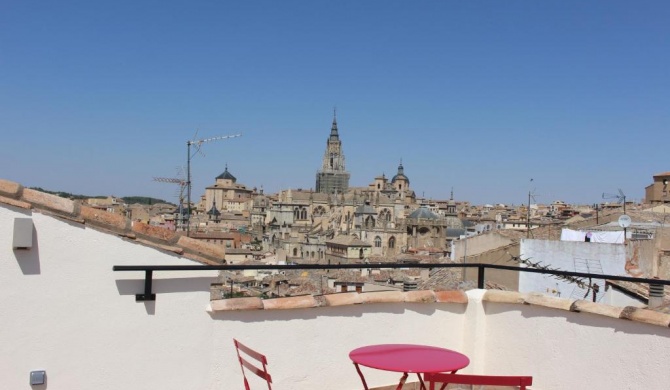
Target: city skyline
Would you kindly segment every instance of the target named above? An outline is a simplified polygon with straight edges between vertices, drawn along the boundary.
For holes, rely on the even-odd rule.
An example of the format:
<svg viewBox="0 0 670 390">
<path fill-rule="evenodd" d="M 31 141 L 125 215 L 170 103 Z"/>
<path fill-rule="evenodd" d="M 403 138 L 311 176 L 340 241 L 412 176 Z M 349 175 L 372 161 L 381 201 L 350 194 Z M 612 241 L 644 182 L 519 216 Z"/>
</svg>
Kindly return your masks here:
<svg viewBox="0 0 670 390">
<path fill-rule="evenodd" d="M 351 187 L 367 186 L 380 174 L 393 177 L 401 160 L 416 196 L 447 200 L 453 187 L 455 199 L 479 203 L 524 204 L 531 190 L 538 204 L 561 200 L 578 205 L 612 200 L 600 196 L 622 190 L 630 201 L 640 201 L 654 174 L 669 171 L 663 137 L 670 121 L 668 88 L 670 84 L 670 6 L 660 0 L 632 5 L 626 2 L 545 2 L 411 3 L 391 1 L 312 3 L 300 2 L 228 4 L 123 1 L 108 5 L 69 2 L 39 5 L 25 2 L 4 5 L 0 18 L 0 124 L 4 137 L 1 149 L 2 178 L 32 186 L 87 195 L 152 196 L 175 202 L 176 187 L 151 181 L 153 177 L 177 177 L 177 168 L 186 166 L 186 141 L 242 133 L 242 137 L 203 144 L 203 154 L 192 158 L 193 197 L 195 201 L 227 166 L 240 183 L 272 193 L 286 188 L 314 189 L 335 107 Z"/>
</svg>

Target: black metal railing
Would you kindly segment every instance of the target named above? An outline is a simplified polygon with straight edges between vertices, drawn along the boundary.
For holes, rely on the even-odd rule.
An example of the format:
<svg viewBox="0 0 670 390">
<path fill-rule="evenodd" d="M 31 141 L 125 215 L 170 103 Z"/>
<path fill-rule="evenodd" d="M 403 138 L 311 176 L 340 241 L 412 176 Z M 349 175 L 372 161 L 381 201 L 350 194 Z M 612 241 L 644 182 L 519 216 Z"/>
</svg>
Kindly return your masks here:
<svg viewBox="0 0 670 390">
<path fill-rule="evenodd" d="M 642 278 L 629 277 L 625 276 L 597 274 L 523 267 L 475 263 L 465 264 L 451 263 L 447 264 L 385 263 L 366 263 L 362 264 L 342 264 L 332 265 L 310 264 L 274 265 L 139 265 L 127 266 L 119 265 L 113 266 L 113 271 L 145 271 L 144 293 L 136 294 L 136 301 L 154 301 L 156 297 L 152 290 L 153 271 L 201 271 L 224 270 L 229 271 L 252 270 L 326 270 L 349 269 L 403 269 L 416 268 L 423 269 L 446 268 L 478 268 L 478 288 L 483 289 L 485 284 L 485 269 L 493 269 L 544 274 L 556 276 L 566 276 L 580 278 L 620 281 L 658 285 L 670 285 L 670 280 Z"/>
</svg>

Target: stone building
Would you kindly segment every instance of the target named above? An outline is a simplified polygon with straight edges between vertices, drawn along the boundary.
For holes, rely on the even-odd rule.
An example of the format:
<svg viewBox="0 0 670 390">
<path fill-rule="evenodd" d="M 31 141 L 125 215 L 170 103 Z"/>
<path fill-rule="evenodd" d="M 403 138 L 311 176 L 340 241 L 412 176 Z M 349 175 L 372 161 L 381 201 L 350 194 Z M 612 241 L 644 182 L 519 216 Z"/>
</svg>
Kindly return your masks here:
<svg viewBox="0 0 670 390">
<path fill-rule="evenodd" d="M 653 183 L 645 188 L 645 202 L 648 203 L 653 204 L 670 203 L 669 183 L 670 181 L 670 172 L 665 172 L 653 176 Z"/>
<path fill-rule="evenodd" d="M 253 204 L 252 200 L 253 190 L 246 187 L 245 185 L 237 183 L 237 179 L 229 172 L 226 164 L 224 172 L 216 177 L 216 181 L 214 185 L 205 188 L 204 208 L 207 212 L 211 211 L 213 207 L 220 211 L 241 212 L 250 210 Z"/>
<path fill-rule="evenodd" d="M 408 247 L 415 248 L 427 248 L 444 249 L 446 246 L 446 233 L 447 223 L 446 218 L 441 217 L 429 210 L 425 205 L 423 205 L 415 210 L 405 219 L 404 224 L 407 230 L 408 238 L 407 243 Z"/>
</svg>

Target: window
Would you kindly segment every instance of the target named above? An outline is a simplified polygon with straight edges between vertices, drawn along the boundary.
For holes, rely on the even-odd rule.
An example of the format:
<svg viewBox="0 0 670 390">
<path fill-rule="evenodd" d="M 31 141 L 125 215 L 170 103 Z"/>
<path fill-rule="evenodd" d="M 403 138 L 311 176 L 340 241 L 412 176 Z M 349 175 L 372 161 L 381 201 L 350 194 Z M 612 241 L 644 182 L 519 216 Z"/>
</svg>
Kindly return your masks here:
<svg viewBox="0 0 670 390">
<path fill-rule="evenodd" d="M 382 240 L 381 239 L 378 235 L 376 238 L 375 236 L 374 243 L 375 247 L 379 248 L 380 247 L 381 247 Z"/>
<path fill-rule="evenodd" d="M 391 214 L 389 210 L 385 208 L 380 212 L 379 217 L 380 220 L 385 222 L 389 222 L 391 219 Z"/>
<path fill-rule="evenodd" d="M 313 215 L 317 217 L 322 216 L 326 213 L 325 208 L 321 206 L 318 206 L 314 209 L 313 214 Z"/>
<path fill-rule="evenodd" d="M 392 236 L 389 240 L 388 243 L 388 247 L 391 248 L 395 248 L 395 241 L 396 243 L 395 237 Z"/>
</svg>

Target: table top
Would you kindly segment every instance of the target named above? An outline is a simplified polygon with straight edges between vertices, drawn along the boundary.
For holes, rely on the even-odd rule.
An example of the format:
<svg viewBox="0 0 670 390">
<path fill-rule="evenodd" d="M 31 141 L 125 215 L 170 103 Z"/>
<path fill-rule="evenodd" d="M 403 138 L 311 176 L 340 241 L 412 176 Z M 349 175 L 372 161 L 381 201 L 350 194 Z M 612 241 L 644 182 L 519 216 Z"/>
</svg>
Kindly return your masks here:
<svg viewBox="0 0 670 390">
<path fill-rule="evenodd" d="M 383 344 L 367 346 L 355 349 L 349 353 L 349 357 L 353 362 L 367 367 L 389 371 L 412 373 L 430 373 L 449 372 L 461 369 L 467 366 L 470 362 L 468 357 L 458 352 L 443 348 L 423 345 L 407 344 Z"/>
</svg>

